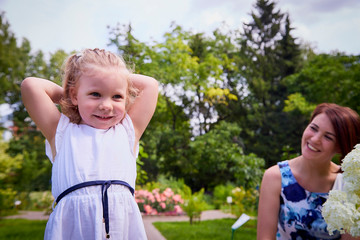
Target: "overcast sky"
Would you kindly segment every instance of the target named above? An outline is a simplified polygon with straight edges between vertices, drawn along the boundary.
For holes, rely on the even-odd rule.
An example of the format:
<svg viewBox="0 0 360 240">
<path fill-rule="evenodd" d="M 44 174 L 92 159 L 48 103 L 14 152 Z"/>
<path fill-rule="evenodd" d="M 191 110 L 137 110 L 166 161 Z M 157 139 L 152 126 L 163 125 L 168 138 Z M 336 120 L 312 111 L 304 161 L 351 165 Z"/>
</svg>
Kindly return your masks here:
<svg viewBox="0 0 360 240">
<path fill-rule="evenodd" d="M 185 30 L 210 33 L 218 27 L 225 21 L 231 30 L 242 29 L 242 23 L 250 20 L 249 14 L 254 8 L 252 7 L 256 0 L 109 0 L 0 0 L 0 11 L 4 11 L 12 30 L 18 39 L 25 37 L 30 41 L 33 50 L 41 50 L 46 53 L 54 52 L 58 49 L 62 49 L 68 52 L 85 48 L 107 48 L 109 33 L 107 26 L 114 27 L 119 23 L 124 24 L 132 23 L 133 33 L 140 41 L 150 43 L 154 40 L 160 41 L 164 33 L 168 32 L 173 21 Z M 360 0 L 277 0 L 277 6 L 283 12 L 289 12 L 293 27 L 296 27 L 292 35 L 310 43 L 316 48 L 318 53 L 322 52 L 329 53 L 334 50 L 338 50 L 347 54 L 360 54 Z"/>
</svg>

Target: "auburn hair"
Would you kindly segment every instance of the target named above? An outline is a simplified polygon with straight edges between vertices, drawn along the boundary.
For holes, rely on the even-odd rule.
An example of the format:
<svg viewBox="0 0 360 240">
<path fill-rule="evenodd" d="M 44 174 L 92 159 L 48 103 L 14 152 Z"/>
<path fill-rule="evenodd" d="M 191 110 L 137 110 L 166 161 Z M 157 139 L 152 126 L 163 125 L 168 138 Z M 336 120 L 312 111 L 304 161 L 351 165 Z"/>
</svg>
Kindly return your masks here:
<svg viewBox="0 0 360 240">
<path fill-rule="evenodd" d="M 348 107 L 344 107 L 333 103 L 323 103 L 318 105 L 313 112 L 311 117 L 310 122 L 318 115 L 324 112 L 330 120 L 335 132 L 336 138 L 336 143 L 340 150 L 341 160 L 353 149 L 356 144 L 360 142 L 360 117 L 355 111 Z"/>
</svg>

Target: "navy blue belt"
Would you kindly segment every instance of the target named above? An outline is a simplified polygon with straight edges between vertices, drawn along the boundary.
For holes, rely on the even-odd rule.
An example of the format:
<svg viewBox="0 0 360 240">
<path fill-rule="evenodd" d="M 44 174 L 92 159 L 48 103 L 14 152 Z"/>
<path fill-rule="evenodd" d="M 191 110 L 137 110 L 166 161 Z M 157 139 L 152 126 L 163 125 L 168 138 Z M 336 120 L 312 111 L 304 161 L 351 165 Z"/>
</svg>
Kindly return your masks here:
<svg viewBox="0 0 360 240">
<path fill-rule="evenodd" d="M 108 198 L 107 191 L 111 184 L 115 184 L 122 185 L 128 187 L 132 195 L 134 195 L 134 189 L 126 182 L 119 180 L 109 180 L 107 181 L 103 180 L 99 180 L 97 181 L 90 181 L 81 183 L 73 186 L 69 188 L 60 194 L 57 198 L 55 202 L 56 205 L 64 196 L 65 196 L 71 192 L 76 190 L 82 188 L 90 186 L 101 185 L 102 187 L 101 191 L 102 193 L 103 218 L 103 220 L 105 224 L 106 238 L 110 238 L 109 231 L 109 223 L 108 202 Z"/>
</svg>

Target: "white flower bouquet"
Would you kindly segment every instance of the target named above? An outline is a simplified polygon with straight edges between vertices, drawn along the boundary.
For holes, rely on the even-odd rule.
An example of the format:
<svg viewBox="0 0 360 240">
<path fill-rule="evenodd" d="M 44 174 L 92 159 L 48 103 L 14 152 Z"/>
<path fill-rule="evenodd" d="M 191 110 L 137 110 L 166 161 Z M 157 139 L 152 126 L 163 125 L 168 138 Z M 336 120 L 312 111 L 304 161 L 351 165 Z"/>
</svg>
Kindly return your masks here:
<svg viewBox="0 0 360 240">
<path fill-rule="evenodd" d="M 339 230 L 342 233 L 348 233 L 355 237 L 356 236 L 360 236 L 360 165 L 360 144 L 357 144 L 353 150 L 344 158 L 341 167 L 343 171 L 343 177 L 344 185 L 343 190 L 330 190 L 328 199 L 323 206 L 322 210 L 322 214 L 327 224 L 327 230 L 332 235 L 335 230 Z"/>
</svg>

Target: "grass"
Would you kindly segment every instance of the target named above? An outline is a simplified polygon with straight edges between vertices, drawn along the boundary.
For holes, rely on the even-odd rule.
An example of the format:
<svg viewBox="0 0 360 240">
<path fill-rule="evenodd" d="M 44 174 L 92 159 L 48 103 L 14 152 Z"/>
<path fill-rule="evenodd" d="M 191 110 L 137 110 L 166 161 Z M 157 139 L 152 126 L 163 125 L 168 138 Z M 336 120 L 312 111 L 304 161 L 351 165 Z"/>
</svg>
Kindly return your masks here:
<svg viewBox="0 0 360 240">
<path fill-rule="evenodd" d="M 231 227 L 235 220 L 236 219 L 228 219 L 208 220 L 195 223 L 192 226 L 188 221 L 182 222 L 155 222 L 154 225 L 162 234 L 167 240 L 181 240 L 185 239 L 198 240 L 206 240 L 210 239 L 215 240 L 231 240 Z M 47 220 L 7 219 L 0 219 L 0 239 L 15 240 L 34 240 L 43 239 L 46 224 Z M 249 240 L 256 239 L 256 220 L 250 220 L 235 231 L 233 238 L 235 240 Z"/>
<path fill-rule="evenodd" d="M 47 220 L 37 220 L 15 219 L 0 219 L 0 239 L 15 240 L 36 240 L 43 239 Z"/>
<path fill-rule="evenodd" d="M 231 227 L 236 220 L 228 218 L 230 219 L 223 219 L 200 221 L 202 222 L 191 225 L 188 221 L 184 222 L 157 222 L 153 223 L 154 225 L 161 233 L 167 240 L 178 240 L 182 239 L 201 240 L 206 240 L 210 239 L 215 240 L 231 240 L 231 236 L 232 232 Z M 256 239 L 256 220 L 250 220 L 239 228 L 235 230 L 233 238 L 235 240 L 249 240 Z"/>
</svg>

